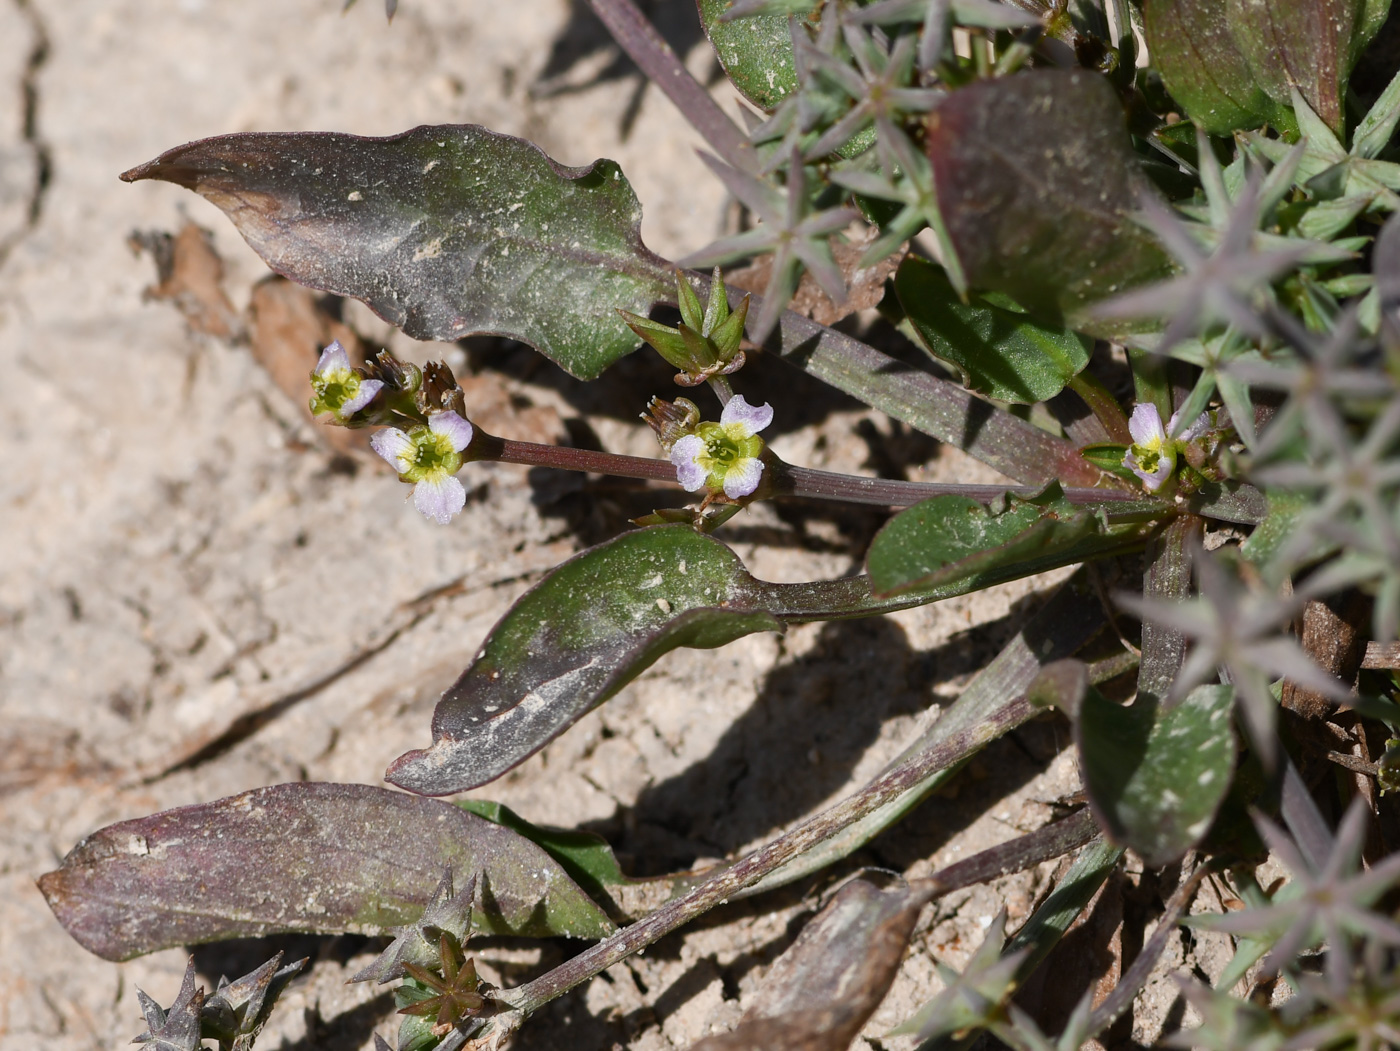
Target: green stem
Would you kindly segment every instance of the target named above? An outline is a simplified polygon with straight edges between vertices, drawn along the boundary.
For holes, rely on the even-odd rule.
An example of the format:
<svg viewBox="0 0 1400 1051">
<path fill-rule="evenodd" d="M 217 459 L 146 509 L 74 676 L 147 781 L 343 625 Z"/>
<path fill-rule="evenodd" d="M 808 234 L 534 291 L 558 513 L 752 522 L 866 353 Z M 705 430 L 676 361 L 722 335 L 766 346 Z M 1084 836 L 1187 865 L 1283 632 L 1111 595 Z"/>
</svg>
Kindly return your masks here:
<svg viewBox="0 0 1400 1051">
<path fill-rule="evenodd" d="M 735 394 L 727 376 L 716 375 L 709 378 L 708 383 L 719 399 L 722 406 L 727 406 Z"/>
<path fill-rule="evenodd" d="M 1103 384 L 1086 370 L 1075 375 L 1069 382 L 1069 386 L 1084 402 L 1103 426 L 1111 441 L 1126 445 L 1133 444 L 1127 418 L 1118 402 Z"/>
</svg>

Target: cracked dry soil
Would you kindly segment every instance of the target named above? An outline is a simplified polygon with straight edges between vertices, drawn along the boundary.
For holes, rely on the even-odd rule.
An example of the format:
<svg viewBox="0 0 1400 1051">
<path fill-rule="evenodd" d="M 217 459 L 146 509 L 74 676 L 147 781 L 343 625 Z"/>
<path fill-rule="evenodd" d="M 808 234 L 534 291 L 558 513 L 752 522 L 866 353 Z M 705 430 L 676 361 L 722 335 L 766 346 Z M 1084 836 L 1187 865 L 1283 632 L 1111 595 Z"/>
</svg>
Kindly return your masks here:
<svg viewBox="0 0 1400 1051">
<path fill-rule="evenodd" d="M 709 239 L 730 219 L 719 186 L 701 172 L 695 138 L 613 52 L 589 14 L 560 0 L 410 0 L 387 31 L 375 3 L 340 14 L 337 0 L 0 0 L 0 394 L 5 469 L 0 480 L 0 1051 L 123 1048 L 141 1028 L 136 986 L 170 1003 L 187 953 L 177 949 L 118 965 L 91 957 L 60 930 L 33 884 L 85 834 L 113 821 L 287 780 L 378 782 L 390 759 L 427 741 L 430 709 L 513 599 L 545 570 L 650 508 L 636 488 L 493 465 L 471 465 L 467 511 L 447 530 L 417 518 L 394 479 L 353 446 L 328 444 L 242 342 L 193 333 L 172 305 L 143 300 L 153 269 L 127 247 L 131 230 L 176 230 L 187 217 L 211 231 L 233 310 L 243 312 L 266 270 L 210 205 L 169 185 L 121 185 L 116 174 L 184 141 L 227 131 L 309 129 L 388 134 L 422 123 L 472 122 L 529 138 L 568 165 L 616 158 L 644 203 L 646 243 L 672 257 Z M 876 773 L 1001 644 L 1054 580 L 1042 578 L 888 617 L 747 638 L 718 651 L 675 653 L 518 770 L 476 794 L 503 801 L 533 821 L 602 831 L 636 874 L 653 874 L 750 848 L 849 793 Z M 1078 781 L 1062 723 L 1035 722 L 978 757 L 955 784 L 836 873 L 723 909 L 545 1008 L 515 1041 L 524 1049 L 679 1049 L 736 1021 L 759 980 L 839 876 L 867 864 L 919 874 L 1043 823 Z M 441 355 L 470 378 L 471 407 L 495 433 L 655 455 L 637 415 L 649 394 L 670 390 L 669 369 L 638 354 L 586 387 L 527 350 L 487 339 L 464 346 L 411 344 L 350 303 L 348 329 L 418 360 Z M 778 409 L 776 449 L 789 460 L 843 471 L 906 470 L 916 477 L 990 480 L 986 470 L 777 365 L 758 361 L 743 380 Z M 270 1051 L 354 1051 L 394 1027 L 383 991 L 344 984 L 379 944 L 350 937 L 278 939 L 195 949 L 204 984 L 250 968 L 279 947 L 314 958 L 258 1042 Z M 881 1037 L 938 988 L 933 961 L 962 965 L 999 907 L 1022 920 L 1054 876 L 1048 866 L 949 897 L 925 912 L 896 986 L 855 1046 L 904 1051 L 909 1041 Z M 850 572 L 880 519 L 871 513 L 760 508 L 736 521 L 728 536 L 757 575 L 790 581 Z M 1071 947 L 1084 981 L 1111 981 L 1161 910 L 1156 882 L 1129 872 L 1112 883 Z M 493 982 L 519 983 L 564 958 L 576 944 L 483 942 L 479 968 Z M 702 77 L 714 70 L 686 0 L 656 0 L 651 14 Z M 1144 1042 L 1182 1014 L 1169 980 L 1156 977 L 1117 1039 Z M 1172 966 L 1218 968 L 1218 948 L 1179 940 L 1167 954 Z M 1065 990 L 1036 993 L 1052 1019 Z"/>
</svg>

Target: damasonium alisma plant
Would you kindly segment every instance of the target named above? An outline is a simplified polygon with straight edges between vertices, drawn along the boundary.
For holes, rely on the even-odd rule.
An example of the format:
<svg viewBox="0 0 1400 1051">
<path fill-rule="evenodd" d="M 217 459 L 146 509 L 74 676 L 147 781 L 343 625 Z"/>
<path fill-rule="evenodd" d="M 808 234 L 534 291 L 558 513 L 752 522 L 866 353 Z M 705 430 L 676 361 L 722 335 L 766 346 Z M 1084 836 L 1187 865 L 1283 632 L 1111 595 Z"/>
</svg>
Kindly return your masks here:
<svg viewBox="0 0 1400 1051">
<path fill-rule="evenodd" d="M 436 709 L 430 746 L 393 759 L 386 778 L 407 793 L 354 785 L 285 784 L 100 829 L 40 882 L 57 916 L 84 946 L 112 960 L 178 945 L 280 931 L 393 931 L 395 940 L 358 979 L 397 983 L 401 1049 L 499 1046 L 547 1002 L 723 902 L 800 879 L 849 855 L 951 778 L 976 751 L 1051 706 L 1070 722 L 1087 805 L 1054 823 L 922 879 L 850 880 L 795 941 L 738 1027 L 700 1048 L 848 1048 L 893 982 L 921 907 L 949 891 L 1062 856 L 1072 860 L 1049 899 L 1012 935 L 999 917 L 965 970 L 899 1028 L 927 1046 L 968 1046 L 983 1032 L 1016 1049 L 1075 1048 L 1106 1033 L 1144 987 L 1207 876 L 1239 909 L 1188 922 L 1235 936 L 1235 958 L 1213 985 L 1178 975 L 1191 1024 L 1168 1038 L 1172 1047 L 1375 1047 L 1400 1045 L 1400 810 L 1400 218 L 1400 81 L 1388 0 L 1297 0 L 1292 6 L 1188 0 L 699 0 L 699 17 L 727 75 L 752 106 L 738 125 L 685 70 L 629 0 L 589 0 L 618 43 L 707 140 L 706 162 L 747 210 L 752 225 L 670 265 L 641 244 L 638 200 L 613 162 L 566 169 L 526 142 L 473 126 L 426 127 L 381 140 L 337 134 L 232 134 L 176 148 L 122 177 L 175 181 L 223 206 L 253 248 L 298 282 L 357 298 L 417 339 L 506 332 L 586 380 L 647 342 L 710 404 L 658 393 L 642 410 L 660 445 L 652 458 L 517 442 L 473 425 L 452 371 L 326 348 L 310 379 L 310 408 L 330 425 L 366 428 L 424 516 L 452 528 L 474 460 L 499 460 L 647 479 L 693 496 L 561 565 L 516 602 Z M 713 646 L 797 622 L 876 615 L 1076 563 L 1083 564 L 940 718 L 864 789 L 755 851 L 701 875 L 629 880 L 603 841 L 541 829 L 496 805 L 434 799 L 488 784 L 537 751 L 672 648 Z M 929 484 L 819 472 L 777 458 L 760 433 L 784 407 L 782 390 L 753 390 L 742 368 L 756 354 L 771 355 L 994 467 L 1007 485 Z M 1156 929 L 1111 991 L 1089 989 L 1063 1029 L 1048 1034 L 1012 998 L 1128 852 L 1176 888 Z M 723 540 L 723 525 L 752 502 L 796 497 L 890 508 L 858 576 L 794 585 L 756 580 Z M 146 999 L 146 1042 L 159 1049 L 248 1048 L 293 970 L 275 961 L 206 997 L 191 975 L 169 1011 Z M 522 986 L 494 989 L 478 978 L 469 942 L 482 933 L 591 938 L 596 944 Z M 879 338 L 906 344 L 899 358 L 796 310 L 821 291 L 838 306 L 854 270 L 891 259 Z M 727 287 L 722 266 L 771 256 L 763 296 Z M 1271 851 L 1289 876 L 1261 883 L 1255 869 Z M 508 232 L 488 218 L 507 208 L 520 221 Z M 1106 569 L 1141 588 L 1100 586 Z"/>
</svg>

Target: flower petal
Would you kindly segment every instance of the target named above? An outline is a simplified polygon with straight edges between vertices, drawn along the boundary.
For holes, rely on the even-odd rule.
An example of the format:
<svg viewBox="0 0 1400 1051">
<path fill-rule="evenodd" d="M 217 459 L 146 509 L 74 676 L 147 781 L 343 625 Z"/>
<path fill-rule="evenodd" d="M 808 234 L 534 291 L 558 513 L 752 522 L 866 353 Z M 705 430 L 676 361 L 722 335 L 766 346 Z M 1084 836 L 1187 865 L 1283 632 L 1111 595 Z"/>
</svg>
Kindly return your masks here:
<svg viewBox="0 0 1400 1051">
<path fill-rule="evenodd" d="M 755 434 L 770 425 L 774 416 L 774 409 L 767 403 L 757 407 L 750 405 L 742 395 L 735 395 L 724 408 L 721 417 L 721 425 L 739 424 L 744 426 L 750 435 Z"/>
<path fill-rule="evenodd" d="M 757 488 L 763 472 L 763 464 L 759 459 L 752 457 L 737 460 L 725 473 L 723 485 L 724 493 L 731 499 L 738 499 L 752 494 Z"/>
<path fill-rule="evenodd" d="M 414 443 L 404 431 L 390 427 L 377 432 L 369 439 L 372 449 L 401 474 L 413 463 Z"/>
<path fill-rule="evenodd" d="M 693 434 L 683 436 L 671 447 L 670 458 L 677 470 L 677 480 L 688 492 L 696 492 L 705 488 L 708 470 L 697 461 L 706 451 L 706 446 L 702 439 Z"/>
<path fill-rule="evenodd" d="M 455 412 L 449 410 L 435 413 L 429 417 L 428 427 L 435 434 L 444 435 L 451 440 L 453 451 L 460 452 L 467 448 L 473 438 L 473 428 L 471 423 Z"/>
<path fill-rule="evenodd" d="M 1177 436 L 1176 440 L 1183 443 L 1193 440 L 1206 432 L 1209 428 L 1210 422 L 1208 413 L 1201 413 L 1194 422 Z M 1167 427 L 1167 433 L 1171 435 L 1176 429 L 1180 413 L 1178 412 L 1172 415 Z"/>
<path fill-rule="evenodd" d="M 432 478 L 426 478 L 415 484 L 413 497 L 415 507 L 426 517 L 443 525 L 449 524 L 453 516 L 464 508 L 466 495 L 464 487 L 454 475 L 439 475 Z"/>
<path fill-rule="evenodd" d="M 368 405 L 374 398 L 384 385 L 382 381 L 365 379 L 360 381 L 358 390 L 355 396 L 342 404 L 336 415 L 343 419 L 348 418 Z"/>
<path fill-rule="evenodd" d="M 318 376 L 324 375 L 328 372 L 338 370 L 349 370 L 351 366 L 346 352 L 337 339 L 323 349 L 313 373 Z"/>
<path fill-rule="evenodd" d="M 1124 465 L 1133 471 L 1143 482 L 1145 487 L 1152 492 L 1159 491 L 1171 475 L 1175 467 L 1175 455 L 1164 451 L 1158 458 L 1156 471 L 1149 472 L 1142 469 L 1130 451 L 1124 458 Z"/>
<path fill-rule="evenodd" d="M 1155 441 L 1162 442 L 1166 437 L 1160 415 L 1155 405 L 1144 401 L 1136 406 L 1129 421 L 1129 430 L 1135 444 L 1146 446 Z"/>
</svg>

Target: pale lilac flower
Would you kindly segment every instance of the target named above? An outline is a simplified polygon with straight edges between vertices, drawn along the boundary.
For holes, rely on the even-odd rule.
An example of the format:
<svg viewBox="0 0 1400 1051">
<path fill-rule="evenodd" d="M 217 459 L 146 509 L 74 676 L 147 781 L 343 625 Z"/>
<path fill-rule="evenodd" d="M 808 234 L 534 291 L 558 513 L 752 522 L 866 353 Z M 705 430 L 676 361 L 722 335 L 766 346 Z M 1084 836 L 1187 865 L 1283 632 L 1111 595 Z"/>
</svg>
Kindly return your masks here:
<svg viewBox="0 0 1400 1051">
<path fill-rule="evenodd" d="M 447 524 L 465 506 L 465 489 L 455 475 L 463 463 L 461 454 L 470 444 L 473 434 L 472 424 L 455 412 L 443 411 L 430 416 L 427 426 L 416 426 L 407 432 L 394 428 L 384 428 L 371 438 L 371 448 L 399 472 L 400 480 L 414 484 L 414 505 L 424 516 L 441 524 Z"/>
<path fill-rule="evenodd" d="M 725 407 L 719 423 L 707 422 L 699 424 L 694 432 L 677 440 L 671 448 L 670 457 L 677 470 L 677 480 L 687 491 L 697 492 L 703 489 L 723 493 L 732 500 L 751 495 L 758 487 L 764 467 L 759 458 L 765 444 L 756 434 L 771 424 L 774 413 L 770 405 L 752 406 L 741 396 L 734 396 Z"/>
<path fill-rule="evenodd" d="M 314 394 L 310 401 L 310 408 L 314 417 L 329 413 L 339 422 L 344 422 L 369 404 L 384 386 L 381 380 L 367 379 L 351 367 L 346 351 L 338 341 L 333 341 L 323 351 L 310 377 Z"/>
<path fill-rule="evenodd" d="M 1125 454 L 1123 464 L 1140 477 L 1148 491 L 1159 491 L 1175 471 L 1177 455 L 1186 444 L 1203 434 L 1209 428 L 1209 417 L 1204 413 L 1176 438 L 1170 437 L 1177 428 L 1179 413 L 1174 414 L 1165 429 L 1155 405 L 1145 402 L 1137 405 L 1129 421 L 1129 430 L 1134 442 Z"/>
</svg>

